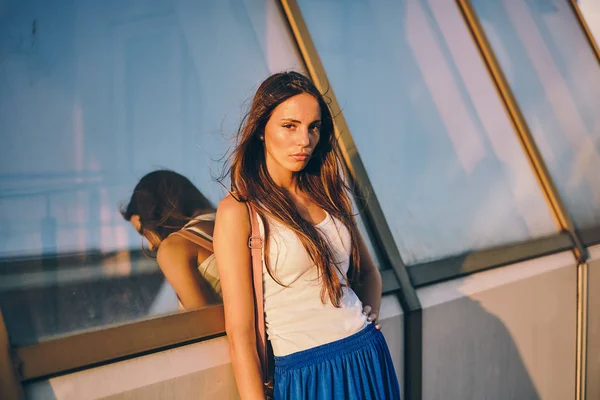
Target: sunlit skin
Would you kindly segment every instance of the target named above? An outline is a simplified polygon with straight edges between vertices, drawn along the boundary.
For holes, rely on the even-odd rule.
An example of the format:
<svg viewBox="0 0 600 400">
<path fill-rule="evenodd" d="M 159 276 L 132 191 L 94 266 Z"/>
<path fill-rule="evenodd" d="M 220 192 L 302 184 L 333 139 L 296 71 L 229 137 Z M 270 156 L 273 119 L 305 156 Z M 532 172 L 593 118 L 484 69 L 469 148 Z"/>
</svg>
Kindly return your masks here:
<svg viewBox="0 0 600 400">
<path fill-rule="evenodd" d="M 145 238 L 149 251 L 157 251 L 157 261 L 163 273 L 177 294 L 183 306 L 187 309 L 199 308 L 220 301 L 207 283 L 198 272 L 197 266 L 210 256 L 211 252 L 184 238 L 174 235 L 163 240 L 154 232 L 142 229 L 139 215 L 133 214 L 130 220 L 131 225 Z M 212 226 L 202 225 L 204 232 L 212 234 Z"/>
<path fill-rule="evenodd" d="M 267 169 L 271 177 L 277 185 L 288 191 L 300 213 L 304 218 L 316 224 L 325 219 L 325 212 L 302 193 L 297 190 L 296 173 L 303 170 L 308 163 L 320 139 L 321 111 L 317 98 L 305 93 L 301 93 L 288 99 L 277 106 L 274 110 L 265 127 L 264 135 L 260 138 L 265 142 L 265 156 Z"/>
<path fill-rule="evenodd" d="M 290 98 L 276 107 L 265 127 L 264 137 L 262 139 L 265 143 L 267 169 L 273 180 L 280 186 L 288 188 L 294 184 L 294 173 L 303 170 L 308 163 L 313 152 L 319 141 L 320 136 L 321 110 L 317 100 L 311 95 L 304 93 Z M 306 155 L 305 159 L 301 155 Z"/>
</svg>

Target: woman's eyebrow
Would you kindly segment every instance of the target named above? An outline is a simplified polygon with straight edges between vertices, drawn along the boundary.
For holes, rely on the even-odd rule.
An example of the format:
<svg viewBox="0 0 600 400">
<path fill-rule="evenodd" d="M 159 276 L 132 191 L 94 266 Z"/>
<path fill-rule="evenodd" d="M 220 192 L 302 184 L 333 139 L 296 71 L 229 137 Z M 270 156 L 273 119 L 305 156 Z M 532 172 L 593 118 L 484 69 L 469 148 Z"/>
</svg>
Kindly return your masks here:
<svg viewBox="0 0 600 400">
<path fill-rule="evenodd" d="M 281 122 L 290 122 L 299 124 L 303 123 L 299 120 L 298 120 L 291 118 L 283 118 L 282 117 Z M 317 119 L 313 121 L 309 124 L 319 124 L 321 123 L 321 119 Z"/>
<path fill-rule="evenodd" d="M 284 121 L 297 123 L 301 123 L 301 121 L 291 118 L 282 118 L 281 121 Z"/>
</svg>

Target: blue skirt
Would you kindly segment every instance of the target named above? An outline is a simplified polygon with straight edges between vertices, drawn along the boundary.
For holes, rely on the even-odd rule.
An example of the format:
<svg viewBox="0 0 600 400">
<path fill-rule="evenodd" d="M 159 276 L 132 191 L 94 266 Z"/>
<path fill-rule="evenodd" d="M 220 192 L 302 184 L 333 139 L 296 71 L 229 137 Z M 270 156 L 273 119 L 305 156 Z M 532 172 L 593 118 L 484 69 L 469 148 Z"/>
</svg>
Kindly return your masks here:
<svg viewBox="0 0 600 400">
<path fill-rule="evenodd" d="M 383 335 L 372 323 L 362 330 L 346 338 L 310 349 L 275 358 L 274 400 L 294 399 L 339 400 L 393 400 L 400 399 L 400 390 L 391 357 Z"/>
</svg>

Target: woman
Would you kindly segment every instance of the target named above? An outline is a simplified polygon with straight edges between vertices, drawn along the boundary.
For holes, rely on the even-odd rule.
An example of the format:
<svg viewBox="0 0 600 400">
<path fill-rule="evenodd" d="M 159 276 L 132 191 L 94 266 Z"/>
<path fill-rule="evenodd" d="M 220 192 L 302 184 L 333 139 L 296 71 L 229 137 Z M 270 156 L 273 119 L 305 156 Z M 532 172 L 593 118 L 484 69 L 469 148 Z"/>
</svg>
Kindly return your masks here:
<svg viewBox="0 0 600 400">
<path fill-rule="evenodd" d="M 308 78 L 294 72 L 274 74 L 264 81 L 257 91 L 248 114 L 239 132 L 229 171 L 232 193 L 221 201 L 218 207 L 214 236 L 214 247 L 222 288 L 226 326 L 232 363 L 240 395 L 244 399 L 263 399 L 264 395 L 256 346 L 250 252 L 247 244 L 251 229 L 246 202 L 250 202 L 258 214 L 264 245 L 263 285 L 265 318 L 268 336 L 275 356 L 274 399 L 399 399 L 399 389 L 389 351 L 382 334 L 371 320 L 376 317 L 381 301 L 381 278 L 359 234 L 352 212 L 351 201 L 340 170 L 342 164 L 334 132 L 332 116 L 322 96 Z M 361 304 L 369 304 L 374 312 L 368 318 Z"/>
<path fill-rule="evenodd" d="M 147 240 L 149 251 L 156 251 L 157 261 L 167 280 L 175 291 L 183 308 L 187 309 L 198 308 L 211 303 L 219 302 L 221 293 L 219 280 L 212 252 L 205 243 L 211 243 L 214 224 L 214 208 L 196 187 L 185 177 L 172 171 L 158 170 L 144 176 L 135 187 L 129 203 L 120 213 Z"/>
</svg>

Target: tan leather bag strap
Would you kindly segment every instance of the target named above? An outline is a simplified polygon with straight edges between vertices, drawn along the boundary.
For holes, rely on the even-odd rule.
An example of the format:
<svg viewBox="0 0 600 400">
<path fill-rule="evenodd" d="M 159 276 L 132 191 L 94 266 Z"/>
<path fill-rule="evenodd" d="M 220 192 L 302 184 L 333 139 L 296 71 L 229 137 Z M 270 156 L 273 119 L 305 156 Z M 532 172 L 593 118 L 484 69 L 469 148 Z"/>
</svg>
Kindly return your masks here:
<svg viewBox="0 0 600 400">
<path fill-rule="evenodd" d="M 183 237 L 187 239 L 212 252 L 214 252 L 212 242 L 205 238 L 200 235 L 186 229 L 182 229 L 171 234 L 172 235 L 178 235 Z"/>
<path fill-rule="evenodd" d="M 268 362 L 267 343 L 265 323 L 263 287 L 263 263 L 262 258 L 264 241 L 260 233 L 257 214 L 250 203 L 246 202 L 250 218 L 251 226 L 251 235 L 248 241 L 248 245 L 251 250 L 252 267 L 253 273 L 253 282 L 255 306 L 255 316 L 257 349 L 262 369 L 263 382 L 268 378 Z"/>
</svg>

